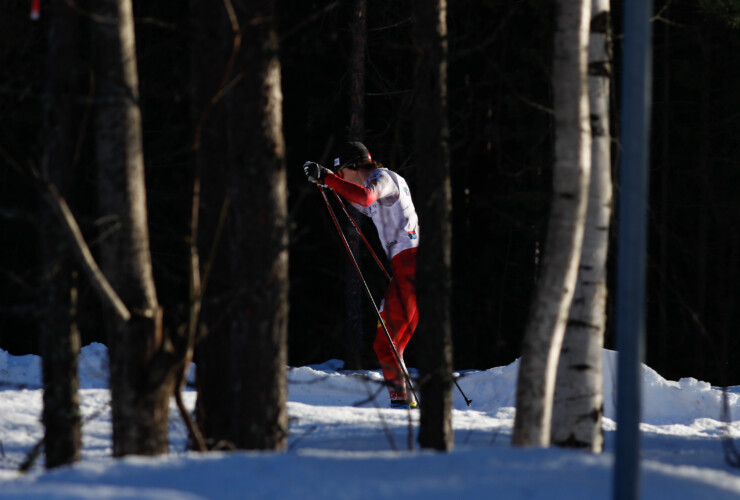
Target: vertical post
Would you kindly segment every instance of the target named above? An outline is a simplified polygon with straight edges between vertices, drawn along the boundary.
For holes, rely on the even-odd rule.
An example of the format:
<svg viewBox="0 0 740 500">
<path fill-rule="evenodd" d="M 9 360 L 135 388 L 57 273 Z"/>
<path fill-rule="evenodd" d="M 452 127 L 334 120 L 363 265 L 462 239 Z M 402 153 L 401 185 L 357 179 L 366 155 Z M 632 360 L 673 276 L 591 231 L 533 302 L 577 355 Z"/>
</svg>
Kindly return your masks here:
<svg viewBox="0 0 740 500">
<path fill-rule="evenodd" d="M 639 497 L 640 485 L 640 442 L 639 427 L 641 412 L 640 364 L 643 358 L 644 346 L 644 319 L 648 182 L 651 75 L 652 54 L 650 17 L 652 12 L 652 0 L 624 0 L 624 43 L 621 85 L 621 133 L 622 149 L 619 184 L 616 325 L 618 359 L 617 430 L 613 493 L 614 500 L 635 499 Z"/>
</svg>

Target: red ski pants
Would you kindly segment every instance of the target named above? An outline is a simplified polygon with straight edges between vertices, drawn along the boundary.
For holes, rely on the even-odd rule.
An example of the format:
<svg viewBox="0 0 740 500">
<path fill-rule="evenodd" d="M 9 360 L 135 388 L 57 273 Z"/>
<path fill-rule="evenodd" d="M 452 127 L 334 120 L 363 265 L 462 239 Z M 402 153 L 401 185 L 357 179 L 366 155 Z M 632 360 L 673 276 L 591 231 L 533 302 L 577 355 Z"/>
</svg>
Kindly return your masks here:
<svg viewBox="0 0 740 500">
<path fill-rule="evenodd" d="M 416 273 L 416 259 L 417 249 L 413 248 L 402 251 L 391 259 L 393 277 L 385 293 L 381 306 L 381 315 L 402 362 L 404 351 L 418 324 L 418 314 L 415 283 Z M 392 350 L 382 325 L 379 321 L 374 342 L 374 349 L 380 363 L 381 368 L 392 398 L 397 394 L 403 398 L 407 392 L 406 386 L 401 369 Z"/>
</svg>

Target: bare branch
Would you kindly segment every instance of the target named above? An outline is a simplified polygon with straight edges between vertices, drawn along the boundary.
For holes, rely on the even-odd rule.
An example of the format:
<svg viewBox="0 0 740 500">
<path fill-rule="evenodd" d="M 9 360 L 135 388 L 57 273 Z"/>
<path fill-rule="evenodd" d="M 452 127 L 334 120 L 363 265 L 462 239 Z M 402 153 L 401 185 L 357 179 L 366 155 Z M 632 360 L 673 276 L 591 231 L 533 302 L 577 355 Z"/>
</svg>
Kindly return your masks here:
<svg viewBox="0 0 740 500">
<path fill-rule="evenodd" d="M 82 8 L 73 0 L 64 0 L 70 9 L 81 15 L 90 19 L 91 21 L 102 24 L 117 24 L 121 21 L 119 18 L 111 17 L 107 17 L 95 14 Z M 175 29 L 175 25 L 161 21 L 155 18 L 148 17 L 146 18 L 142 18 L 134 19 L 134 22 L 138 24 L 151 24 L 158 27 L 173 30 Z"/>
<path fill-rule="evenodd" d="M 183 382 L 185 369 L 184 369 L 179 372 L 174 395 L 175 401 L 181 417 L 186 426 L 187 429 L 194 446 L 197 451 L 203 452 L 207 451 L 207 446 L 204 438 L 198 426 L 196 425 L 186 407 L 182 397 L 181 387 Z M 186 361 L 185 366 L 189 365 Z"/>
<path fill-rule="evenodd" d="M 19 472 L 25 473 L 29 471 L 36 461 L 42 452 L 45 440 L 44 438 L 41 438 L 28 453 L 25 460 L 22 463 L 19 468 Z"/>
<path fill-rule="evenodd" d="M 18 173 L 25 176 L 29 174 L 36 185 L 43 195 L 54 213 L 62 224 L 63 232 L 69 240 L 74 254 L 80 266 L 90 281 L 93 287 L 105 302 L 109 304 L 120 319 L 126 322 L 132 317 L 130 312 L 110 284 L 95 261 L 85 240 L 74 216 L 65 200 L 59 193 L 56 187 L 40 174 L 36 168 L 31 165 L 26 170 L 6 152 L 4 148 L 0 147 L 0 157 Z"/>
<path fill-rule="evenodd" d="M 69 207 L 54 185 L 42 178 L 38 171 L 32 168 L 32 174 L 49 205 L 62 224 L 63 232 L 71 242 L 74 255 L 93 286 L 103 300 L 112 307 L 119 319 L 126 322 L 131 318 L 131 314 L 123 302 L 112 287 L 96 263 L 93 256 Z"/>
<path fill-rule="evenodd" d="M 320 17 L 326 14 L 332 10 L 340 5 L 340 1 L 335 1 L 322 9 L 316 12 L 312 15 L 308 17 L 301 22 L 289 29 L 282 33 L 280 37 L 280 41 L 282 42 L 292 36 L 306 26 L 310 24 Z"/>
<path fill-rule="evenodd" d="M 414 21 L 412 17 L 408 17 L 395 23 L 390 24 L 373 28 L 370 28 L 366 31 L 371 32 L 378 32 L 392 29 L 410 24 Z"/>
<path fill-rule="evenodd" d="M 33 293 L 36 289 L 34 285 L 22 276 L 17 274 L 9 269 L 0 267 L 0 275 L 3 275 L 9 279 L 24 290 L 25 292 L 29 292 Z"/>
</svg>

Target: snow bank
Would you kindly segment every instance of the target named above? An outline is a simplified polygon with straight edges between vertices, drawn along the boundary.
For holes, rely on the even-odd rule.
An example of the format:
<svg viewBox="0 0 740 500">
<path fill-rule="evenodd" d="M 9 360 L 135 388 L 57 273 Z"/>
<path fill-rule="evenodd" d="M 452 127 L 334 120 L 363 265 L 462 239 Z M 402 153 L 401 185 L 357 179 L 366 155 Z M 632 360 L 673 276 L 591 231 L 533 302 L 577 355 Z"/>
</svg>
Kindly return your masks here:
<svg viewBox="0 0 740 500">
<path fill-rule="evenodd" d="M 0 386 L 8 385 L 37 387 L 41 387 L 41 361 L 39 357 L 34 355 L 16 356 L 10 356 L 7 352 L 0 349 L 0 359 L 4 358 L 4 362 L 0 362 Z"/>
<path fill-rule="evenodd" d="M 82 350 L 78 359 L 78 368 L 81 388 L 90 389 L 97 388 L 102 389 L 108 387 L 108 378 L 109 374 L 108 363 L 108 351 L 106 345 L 99 343 L 92 343 L 80 349 Z"/>
<path fill-rule="evenodd" d="M 369 407 L 385 406 L 383 380 L 380 371 L 345 371 L 341 360 L 334 359 L 321 364 L 289 368 L 289 401 L 312 405 Z M 699 419 L 721 420 L 722 390 L 692 378 L 684 378 L 677 381 L 666 380 L 654 370 L 642 364 L 642 422 L 651 425 L 688 425 Z M 519 364 L 517 360 L 508 365 L 481 371 L 477 370 L 461 371 L 458 375 L 459 386 L 473 402 L 470 409 L 495 415 L 503 409 L 515 407 L 515 390 Z M 12 356 L 0 349 L 0 384 L 14 387 L 41 388 L 41 364 L 38 355 Z M 108 387 L 108 355 L 106 345 L 93 343 L 82 348 L 79 358 L 80 387 L 84 389 L 104 389 Z M 612 420 L 616 419 L 616 376 L 618 353 L 610 350 L 603 350 L 605 417 Z M 731 414 L 740 414 L 740 394 L 729 390 L 728 397 Z M 469 409 L 457 389 L 453 389 L 454 407 L 459 410 Z M 412 377 L 417 372 L 410 367 Z"/>
<path fill-rule="evenodd" d="M 0 348 L 0 387 L 4 386 L 34 388 L 42 388 L 42 375 L 41 358 L 35 355 L 13 356 Z M 78 369 L 81 388 L 108 388 L 108 356 L 107 347 L 100 343 L 92 343 L 81 349 L 78 359 Z"/>
<path fill-rule="evenodd" d="M 678 381 L 671 381 L 664 378 L 651 368 L 643 364 L 641 368 L 642 374 L 642 415 L 641 422 L 653 425 L 664 425 L 673 424 L 688 425 L 699 419 L 707 418 L 717 420 L 721 420 L 722 390 L 693 378 L 683 378 Z M 610 419 L 616 419 L 616 388 L 618 353 L 614 351 L 604 350 L 604 384 L 605 416 Z M 740 397 L 729 390 L 728 399 L 731 415 L 740 412 Z"/>
<path fill-rule="evenodd" d="M 0 499 L 209 499 L 278 498 L 306 500 L 317 498 L 409 498 L 413 499 L 486 498 L 568 500 L 610 498 L 614 439 L 614 387 L 617 353 L 604 350 L 604 368 L 606 453 L 596 455 L 561 449 L 514 449 L 509 442 L 514 415 L 514 393 L 519 362 L 486 370 L 469 370 L 459 373 L 458 383 L 473 403 L 469 408 L 454 388 L 453 427 L 456 447 L 450 454 L 419 451 L 415 442 L 420 413 L 387 409 L 387 398 L 380 371 L 345 371 L 340 360 L 289 369 L 290 444 L 287 453 L 246 452 L 197 454 L 186 451 L 187 434 L 173 406 L 170 427 L 171 454 L 167 457 L 111 459 L 111 420 L 107 382 L 107 350 L 101 343 L 83 347 L 79 361 L 83 426 L 83 462 L 49 472 L 42 470 L 43 456 L 30 474 L 19 476 L 16 468 L 44 433 L 39 418 L 41 411 L 41 377 L 38 356 L 14 357 L 0 350 L 0 411 Z M 667 380 L 643 365 L 642 498 L 701 499 L 740 499 L 740 476 L 724 462 L 721 438 L 725 428 L 720 419 L 721 391 L 695 379 Z M 740 413 L 737 389 L 729 394 L 733 414 Z M 189 389 L 185 394 L 185 403 L 193 408 L 196 393 Z M 730 430 L 740 438 L 740 425 L 733 423 Z"/>
</svg>

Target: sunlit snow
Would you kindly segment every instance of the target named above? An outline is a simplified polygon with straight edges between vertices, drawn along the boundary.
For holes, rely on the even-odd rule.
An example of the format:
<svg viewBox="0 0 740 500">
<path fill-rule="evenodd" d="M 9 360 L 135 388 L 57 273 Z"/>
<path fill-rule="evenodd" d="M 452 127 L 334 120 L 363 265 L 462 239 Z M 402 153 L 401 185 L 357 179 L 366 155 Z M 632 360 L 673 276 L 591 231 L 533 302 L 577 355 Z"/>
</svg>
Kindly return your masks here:
<svg viewBox="0 0 740 500">
<path fill-rule="evenodd" d="M 456 447 L 449 454 L 420 450 L 417 441 L 419 411 L 390 410 L 380 371 L 344 371 L 340 360 L 289 369 L 290 442 L 288 452 L 224 452 L 201 454 L 187 451 L 187 433 L 172 403 L 170 432 L 171 452 L 167 457 L 112 459 L 111 454 L 111 421 L 107 383 L 107 350 L 101 343 L 84 347 L 79 361 L 83 420 L 83 462 L 49 472 L 43 469 L 43 456 L 25 476 L 16 470 L 43 434 L 41 415 L 40 360 L 35 356 L 12 356 L 0 350 L 0 498 L 37 499 L 230 499 L 397 498 L 606 499 L 611 498 L 615 421 L 616 352 L 604 351 L 605 429 L 606 451 L 599 455 L 564 449 L 517 449 L 510 446 L 518 362 L 485 370 L 468 370 L 458 373 L 459 386 L 473 402 L 469 408 L 455 387 L 453 421 Z M 699 499 L 740 498 L 740 471 L 726 464 L 722 439 L 726 432 L 740 440 L 740 422 L 724 423 L 721 417 L 722 391 L 696 379 L 667 380 L 648 367 L 643 367 L 643 392 L 641 490 L 644 498 Z M 731 387 L 728 396 L 731 415 L 740 414 L 739 394 Z M 192 409 L 196 395 L 191 388 L 183 395 Z"/>
</svg>

